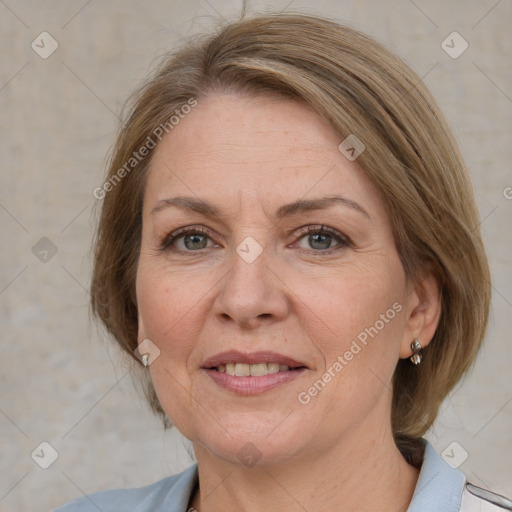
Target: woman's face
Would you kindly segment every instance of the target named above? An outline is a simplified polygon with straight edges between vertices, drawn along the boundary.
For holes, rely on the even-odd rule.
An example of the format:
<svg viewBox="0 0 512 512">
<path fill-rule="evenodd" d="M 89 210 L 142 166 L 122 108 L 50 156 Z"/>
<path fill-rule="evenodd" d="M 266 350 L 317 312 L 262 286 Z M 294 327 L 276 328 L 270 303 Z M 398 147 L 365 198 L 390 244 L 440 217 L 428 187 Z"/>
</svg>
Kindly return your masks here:
<svg viewBox="0 0 512 512">
<path fill-rule="evenodd" d="M 139 319 L 139 342 L 148 338 L 161 352 L 148 368 L 161 405 L 174 425 L 191 441 L 218 458 L 238 463 L 259 459 L 260 464 L 317 456 L 346 439 L 376 435 L 390 426 L 391 379 L 399 357 L 408 357 L 414 334 L 408 319 L 414 294 L 408 288 L 383 202 L 354 160 L 350 161 L 338 148 L 342 140 L 312 112 L 297 103 L 281 99 L 216 94 L 203 101 L 184 118 L 155 149 L 144 195 L 142 244 L 136 284 Z M 286 358 L 291 358 L 304 368 L 274 373 Z M 227 367 L 240 375 L 227 375 L 223 363 L 247 363 Z M 235 350 L 241 354 L 210 359 L 218 354 Z"/>
</svg>

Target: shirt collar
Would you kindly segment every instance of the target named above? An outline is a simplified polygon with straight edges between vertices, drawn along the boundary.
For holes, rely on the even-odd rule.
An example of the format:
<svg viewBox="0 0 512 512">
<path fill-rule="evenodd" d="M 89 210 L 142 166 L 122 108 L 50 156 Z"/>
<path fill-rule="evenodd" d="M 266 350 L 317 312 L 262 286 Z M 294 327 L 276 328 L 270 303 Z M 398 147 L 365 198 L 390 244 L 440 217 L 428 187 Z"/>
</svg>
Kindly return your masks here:
<svg viewBox="0 0 512 512">
<path fill-rule="evenodd" d="M 466 478 L 463 472 L 450 466 L 436 451 L 428 441 L 424 439 L 425 447 L 423 462 L 421 468 L 419 478 L 414 492 L 413 497 L 407 512 L 422 512 L 435 510 L 437 512 L 459 512 Z"/>
<path fill-rule="evenodd" d="M 134 512 L 144 512 L 150 510 L 157 512 L 187 512 L 189 509 L 189 503 L 193 492 L 198 484 L 198 465 L 197 462 L 179 474 L 171 489 L 156 502 L 154 496 L 150 498 L 148 502 L 143 501 Z"/>
<path fill-rule="evenodd" d="M 463 472 L 450 466 L 436 451 L 430 443 L 424 439 L 425 448 L 423 460 L 418 481 L 410 505 L 406 512 L 423 512 L 427 511 L 446 512 L 459 512 L 466 478 Z M 191 496 L 198 483 L 198 467 L 196 462 L 179 475 L 178 479 L 164 499 L 159 510 L 165 510 L 169 512 L 187 512 Z"/>
</svg>

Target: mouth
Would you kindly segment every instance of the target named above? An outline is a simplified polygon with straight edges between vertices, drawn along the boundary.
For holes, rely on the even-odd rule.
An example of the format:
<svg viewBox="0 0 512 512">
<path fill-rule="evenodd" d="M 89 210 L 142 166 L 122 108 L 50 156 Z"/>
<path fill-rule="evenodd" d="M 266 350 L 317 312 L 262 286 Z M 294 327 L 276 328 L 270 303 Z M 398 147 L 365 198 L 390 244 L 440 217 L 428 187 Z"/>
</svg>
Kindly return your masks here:
<svg viewBox="0 0 512 512">
<path fill-rule="evenodd" d="M 304 366 L 291 367 L 287 365 L 276 363 L 270 363 L 262 362 L 254 364 L 249 364 L 237 362 L 232 363 L 222 364 L 215 367 L 205 368 L 206 369 L 214 370 L 221 373 L 225 373 L 228 375 L 240 377 L 257 376 L 264 376 L 268 374 L 273 374 L 281 372 L 285 372 L 298 370 L 307 368 Z"/>
<path fill-rule="evenodd" d="M 206 360 L 201 367 L 204 369 L 215 370 L 219 372 L 234 376 L 262 376 L 275 373 L 308 368 L 306 364 L 283 354 L 269 351 L 261 351 L 249 353 L 245 353 L 235 350 L 220 353 Z"/>
<path fill-rule="evenodd" d="M 203 363 L 202 367 L 216 383 L 233 391 L 244 394 L 252 394 L 268 390 L 280 384 L 289 382 L 309 368 L 303 363 L 285 355 L 272 352 L 262 352 L 244 353 L 237 351 L 228 351 L 214 356 Z"/>
</svg>

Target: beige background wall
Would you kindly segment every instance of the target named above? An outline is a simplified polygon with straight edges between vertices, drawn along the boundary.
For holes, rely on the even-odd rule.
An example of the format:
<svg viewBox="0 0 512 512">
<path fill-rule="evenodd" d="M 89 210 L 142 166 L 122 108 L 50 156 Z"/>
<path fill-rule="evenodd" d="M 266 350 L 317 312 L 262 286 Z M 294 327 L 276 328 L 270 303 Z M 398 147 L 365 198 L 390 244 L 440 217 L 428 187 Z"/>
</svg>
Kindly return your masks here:
<svg viewBox="0 0 512 512">
<path fill-rule="evenodd" d="M 177 45 L 181 38 L 210 26 L 219 14 L 228 17 L 240 12 L 240 0 L 59 1 L 1 0 L 0 5 L 0 149 L 1 153 L 0 198 L 1 253 L 0 278 L 1 363 L 0 424 L 0 512 L 48 510 L 85 493 L 124 486 L 142 486 L 191 465 L 185 442 L 175 431 L 164 434 L 157 419 L 153 417 L 135 390 L 126 366 L 89 323 L 87 290 L 90 271 L 89 250 L 93 229 L 94 188 L 101 184 L 106 154 L 114 140 L 120 106 L 130 91 L 143 79 L 156 56 Z M 486 342 L 474 371 L 446 403 L 438 422 L 428 436 L 440 453 L 447 449 L 460 463 L 466 450 L 468 457 L 460 466 L 473 482 L 512 496 L 512 345 L 509 326 L 512 315 L 512 139 L 512 30 L 512 3 L 508 0 L 469 0 L 453 2 L 418 0 L 288 1 L 249 2 L 250 11 L 285 8 L 323 14 L 346 21 L 387 43 L 413 67 L 435 94 L 456 132 L 474 179 L 494 281 L 491 323 Z M 458 31 L 470 46 L 459 58 L 451 58 L 440 45 L 452 31 Z M 43 440 L 50 443 L 59 456 L 48 469 L 42 469 L 30 456 Z M 44 60 L 30 44 L 44 30 L 58 42 L 58 49 Z M 33 456 L 41 463 L 50 462 L 51 450 L 43 445 Z M 39 54 L 51 49 L 51 40 L 37 40 Z M 456 39 L 452 52 L 462 48 Z"/>
</svg>

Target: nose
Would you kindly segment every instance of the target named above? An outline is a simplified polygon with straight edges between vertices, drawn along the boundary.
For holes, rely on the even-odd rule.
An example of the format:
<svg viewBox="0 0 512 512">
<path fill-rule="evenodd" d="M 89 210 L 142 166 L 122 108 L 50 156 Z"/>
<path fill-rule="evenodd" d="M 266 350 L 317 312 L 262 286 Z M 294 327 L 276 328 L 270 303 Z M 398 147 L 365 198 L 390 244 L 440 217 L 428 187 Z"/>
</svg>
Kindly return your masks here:
<svg viewBox="0 0 512 512">
<path fill-rule="evenodd" d="M 289 301 L 286 292 L 288 288 L 278 276 L 279 274 L 267 250 L 263 251 L 255 261 L 249 262 L 245 261 L 238 253 L 234 252 L 231 268 L 220 283 L 220 288 L 213 305 L 213 313 L 224 322 L 232 322 L 240 327 L 247 329 L 254 329 L 265 323 L 270 323 L 284 319 L 289 312 Z"/>
</svg>

